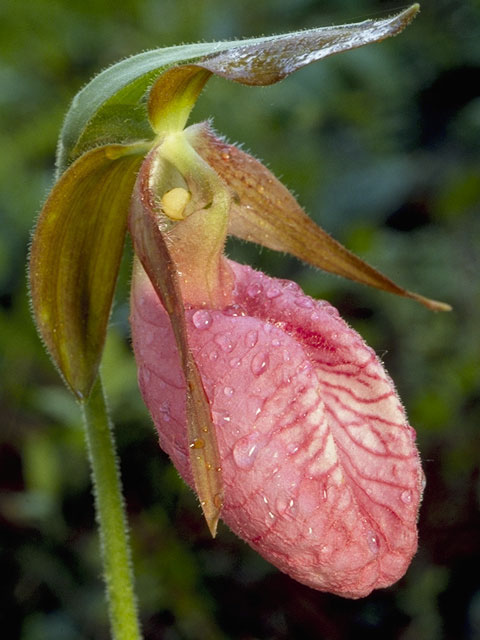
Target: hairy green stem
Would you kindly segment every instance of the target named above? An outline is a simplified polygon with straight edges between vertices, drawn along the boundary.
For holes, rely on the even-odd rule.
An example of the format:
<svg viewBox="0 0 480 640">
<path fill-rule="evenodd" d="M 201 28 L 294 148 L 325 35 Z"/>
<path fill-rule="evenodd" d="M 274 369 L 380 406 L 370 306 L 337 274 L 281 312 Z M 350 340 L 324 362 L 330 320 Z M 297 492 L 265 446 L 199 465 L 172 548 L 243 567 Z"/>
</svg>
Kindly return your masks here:
<svg viewBox="0 0 480 640">
<path fill-rule="evenodd" d="M 82 406 L 93 484 L 97 520 L 99 528 L 102 556 L 112 636 L 115 640 L 141 640 L 141 634 L 134 591 L 134 583 L 126 518 L 112 425 L 109 416 L 101 381 L 97 378 L 89 398 Z"/>
</svg>

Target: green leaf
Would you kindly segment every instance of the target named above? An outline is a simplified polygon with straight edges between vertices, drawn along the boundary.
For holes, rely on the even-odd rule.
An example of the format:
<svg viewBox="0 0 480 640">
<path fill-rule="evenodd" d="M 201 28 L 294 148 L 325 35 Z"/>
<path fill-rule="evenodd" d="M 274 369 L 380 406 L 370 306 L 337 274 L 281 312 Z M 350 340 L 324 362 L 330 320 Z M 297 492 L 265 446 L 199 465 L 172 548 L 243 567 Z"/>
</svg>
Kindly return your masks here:
<svg viewBox="0 0 480 640">
<path fill-rule="evenodd" d="M 187 131 L 191 143 L 197 151 L 212 167 L 231 189 L 232 202 L 229 233 L 241 238 L 278 251 L 287 252 L 318 268 L 385 291 L 413 299 L 431 309 L 438 311 L 451 310 L 450 306 L 404 289 L 349 251 L 313 222 L 303 210 L 289 191 L 263 164 L 248 154 L 214 136 L 211 130 L 204 124 L 191 126 Z"/>
<path fill-rule="evenodd" d="M 96 377 L 104 342 L 126 231 L 128 208 L 137 170 L 142 160 L 145 149 L 137 146 L 129 147 L 111 145 L 89 151 L 74 163 L 62 176 L 53 189 L 39 217 L 32 242 L 30 261 L 30 279 L 33 310 L 39 332 L 67 384 L 80 399 L 87 396 Z"/>
<path fill-rule="evenodd" d="M 333 27 L 318 28 L 281 35 L 236 41 L 185 45 L 149 51 L 121 61 L 98 75 L 76 96 L 66 117 L 58 147 L 57 166 L 59 176 L 79 155 L 95 146 L 108 143 L 126 144 L 152 137 L 148 122 L 146 100 L 147 92 L 156 79 L 166 70 L 183 65 L 198 67 L 198 73 L 209 72 L 247 85 L 267 85 L 277 82 L 296 70 L 330 55 L 353 49 L 397 34 L 413 19 L 420 7 L 415 4 L 402 12 L 389 18 Z M 196 96 L 186 84 L 184 88 L 194 102 Z M 191 73 L 190 80 L 197 85 L 196 73 Z M 170 85 L 173 94 L 179 95 L 174 86 Z M 182 82 L 186 79 L 178 75 L 177 80 Z M 188 110 L 194 105 L 191 101 Z"/>
<path fill-rule="evenodd" d="M 151 185 L 152 164 L 156 161 L 156 148 L 144 160 L 138 175 L 132 200 L 129 221 L 129 228 L 135 251 L 158 296 L 169 315 L 186 380 L 187 392 L 187 425 L 190 459 L 196 490 L 207 523 L 213 538 L 215 536 L 223 502 L 223 485 L 219 454 L 215 430 L 201 377 L 189 346 L 182 299 L 177 273 L 177 267 L 170 254 L 165 238 L 159 228 L 156 210 L 156 195 Z"/>
</svg>

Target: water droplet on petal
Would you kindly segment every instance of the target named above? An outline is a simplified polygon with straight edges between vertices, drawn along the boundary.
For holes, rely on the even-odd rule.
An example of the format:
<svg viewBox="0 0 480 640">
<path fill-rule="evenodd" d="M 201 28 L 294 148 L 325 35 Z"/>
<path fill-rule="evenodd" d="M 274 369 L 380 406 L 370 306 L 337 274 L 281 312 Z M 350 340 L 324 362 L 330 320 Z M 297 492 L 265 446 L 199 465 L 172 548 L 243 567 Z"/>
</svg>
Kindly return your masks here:
<svg viewBox="0 0 480 640">
<path fill-rule="evenodd" d="M 232 397 L 234 393 L 234 389 L 233 389 L 230 387 L 226 386 L 225 388 L 224 386 L 223 392 L 226 397 Z"/>
<path fill-rule="evenodd" d="M 276 501 L 275 506 L 278 514 L 280 515 L 284 513 L 287 508 L 288 504 L 287 500 L 284 496 L 280 496 Z"/>
<path fill-rule="evenodd" d="M 271 345 L 272 343 L 272 346 L 276 347 L 281 346 L 281 341 L 278 339 L 273 339 Z"/>
<path fill-rule="evenodd" d="M 224 352 L 228 353 L 232 351 L 234 347 L 234 344 L 231 339 L 228 335 L 220 334 L 215 337 L 215 342 Z"/>
<path fill-rule="evenodd" d="M 284 283 L 284 288 L 292 292 L 299 293 L 303 294 L 304 295 L 299 285 L 295 282 L 289 280 L 285 280 Z"/>
<path fill-rule="evenodd" d="M 312 299 L 308 297 L 303 296 L 299 296 L 299 297 L 295 299 L 295 304 L 300 307 L 306 309 L 311 308 L 315 305 Z"/>
<path fill-rule="evenodd" d="M 239 358 L 233 358 L 229 361 L 229 365 L 233 368 L 240 366 L 241 362 Z"/>
<path fill-rule="evenodd" d="M 248 436 L 245 436 L 239 439 L 235 444 L 233 448 L 233 457 L 237 466 L 242 469 L 247 469 L 251 468 L 256 458 L 261 447 L 258 434 L 254 432 Z"/>
<path fill-rule="evenodd" d="M 197 329 L 202 330 L 206 329 L 212 325 L 213 319 L 211 313 L 207 310 L 197 310 L 192 317 L 192 321 L 194 325 Z"/>
<path fill-rule="evenodd" d="M 426 486 L 427 481 L 426 478 L 425 474 L 422 470 L 421 472 L 422 473 L 421 484 L 422 492 L 423 492 Z"/>
<path fill-rule="evenodd" d="M 289 443 L 287 446 L 287 452 L 289 455 L 293 455 L 294 454 L 299 450 L 299 447 L 297 443 Z"/>
<path fill-rule="evenodd" d="M 367 533 L 367 542 L 371 552 L 375 554 L 378 553 L 379 546 L 379 542 L 377 534 L 374 531 L 370 530 Z"/>
<path fill-rule="evenodd" d="M 268 353 L 264 352 L 260 352 L 255 355 L 252 360 L 251 365 L 251 370 L 254 375 L 259 376 L 263 374 L 267 370 L 269 363 L 269 357 Z"/>
<path fill-rule="evenodd" d="M 205 441 L 201 438 L 196 438 L 189 444 L 190 448 L 195 449 L 201 449 L 205 447 Z"/>
<path fill-rule="evenodd" d="M 241 305 L 237 304 L 233 304 L 226 307 L 223 311 L 223 313 L 228 316 L 236 317 L 239 316 L 243 316 L 247 315 L 245 310 Z"/>
<path fill-rule="evenodd" d="M 294 500 L 292 499 L 291 498 L 288 504 L 288 510 L 289 514 L 294 515 L 296 515 L 298 510 Z"/>
<path fill-rule="evenodd" d="M 214 361 L 218 359 L 218 352 L 216 350 L 212 350 L 209 355 L 209 359 L 212 361 Z"/>
<path fill-rule="evenodd" d="M 274 285 L 270 285 L 267 289 L 265 293 L 267 298 L 272 299 L 273 299 L 281 295 L 281 290 L 278 286 Z"/>
<path fill-rule="evenodd" d="M 214 504 L 217 509 L 221 509 L 223 507 L 223 503 L 222 496 L 219 494 L 215 494 L 215 495 L 213 498 L 213 502 Z"/>
<path fill-rule="evenodd" d="M 253 283 L 249 284 L 246 290 L 247 295 L 252 298 L 254 298 L 259 295 L 262 291 L 262 286 L 258 283 Z"/>
<path fill-rule="evenodd" d="M 326 313 L 332 316 L 339 316 L 339 313 L 337 309 L 331 306 L 329 306 L 324 309 L 324 310 Z"/>
<path fill-rule="evenodd" d="M 159 413 L 161 414 L 163 421 L 168 422 L 171 420 L 169 403 L 165 401 L 161 405 L 159 409 Z"/>
<path fill-rule="evenodd" d="M 402 502 L 406 504 L 410 504 L 412 499 L 412 495 L 410 490 L 404 490 L 401 494 L 400 499 L 401 497 Z"/>
<path fill-rule="evenodd" d="M 258 333 L 256 330 L 252 330 L 248 332 L 247 333 L 245 337 L 245 346 L 252 348 L 257 344 L 258 338 Z"/>
<path fill-rule="evenodd" d="M 229 414 L 227 412 L 223 411 L 213 411 L 213 417 L 214 421 L 216 424 L 229 423 L 231 422 L 231 418 Z"/>
</svg>

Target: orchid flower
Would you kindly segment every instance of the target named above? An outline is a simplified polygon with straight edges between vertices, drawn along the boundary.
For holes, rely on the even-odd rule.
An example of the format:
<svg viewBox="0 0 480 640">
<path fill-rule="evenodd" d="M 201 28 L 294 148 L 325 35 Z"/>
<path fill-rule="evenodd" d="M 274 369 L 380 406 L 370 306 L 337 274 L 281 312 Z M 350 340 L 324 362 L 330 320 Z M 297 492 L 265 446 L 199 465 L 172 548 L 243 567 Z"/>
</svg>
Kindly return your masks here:
<svg viewBox="0 0 480 640">
<path fill-rule="evenodd" d="M 33 308 L 38 329 L 63 378 L 82 405 L 87 406 L 98 383 L 98 373 L 125 235 L 129 229 L 136 255 L 131 296 L 131 323 L 141 391 L 157 428 L 161 444 L 187 483 L 195 490 L 213 536 L 220 517 L 242 538 L 280 569 L 309 586 L 352 598 L 367 595 L 373 588 L 389 585 L 403 575 L 417 547 L 416 523 L 423 479 L 413 432 L 391 381 L 375 354 L 327 302 L 306 297 L 295 283 L 275 279 L 227 259 L 223 248 L 228 234 L 292 255 L 321 269 L 418 301 L 437 311 L 449 306 L 405 290 L 346 250 L 310 219 L 289 192 L 258 160 L 217 136 L 208 123 L 186 126 L 191 109 L 212 74 L 248 85 L 271 85 L 311 62 L 398 34 L 416 15 L 418 4 L 390 18 L 228 43 L 186 45 L 144 53 L 119 63 L 99 75 L 77 95 L 67 116 L 59 143 L 57 181 L 41 212 L 32 241 L 30 273 Z"/>
</svg>

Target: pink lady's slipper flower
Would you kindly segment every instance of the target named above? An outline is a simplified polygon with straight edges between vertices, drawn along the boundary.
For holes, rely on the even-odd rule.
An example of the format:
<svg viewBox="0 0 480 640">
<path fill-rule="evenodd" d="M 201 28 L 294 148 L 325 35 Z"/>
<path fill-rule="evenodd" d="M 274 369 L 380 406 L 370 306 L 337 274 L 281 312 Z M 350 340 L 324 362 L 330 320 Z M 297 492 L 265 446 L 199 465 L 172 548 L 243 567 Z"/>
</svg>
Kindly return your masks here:
<svg viewBox="0 0 480 640">
<path fill-rule="evenodd" d="M 406 291 L 347 251 L 310 220 L 284 186 L 255 158 L 219 139 L 205 123 L 184 128 L 191 108 L 212 73 L 246 84 L 271 84 L 314 60 L 396 34 L 416 15 L 418 4 L 392 18 L 255 40 L 177 47 L 139 55 L 102 73 L 78 95 L 67 118 L 59 148 L 59 179 L 45 205 L 36 229 L 31 256 L 32 297 L 39 330 L 68 385 L 81 400 L 89 395 L 97 375 L 126 228 L 130 231 L 136 256 L 131 295 L 131 323 L 141 391 L 157 428 L 161 444 L 185 480 L 196 492 L 213 535 L 220 517 L 242 538 L 283 571 L 311 587 L 349 597 L 361 597 L 402 577 L 417 547 L 416 525 L 423 476 L 412 430 L 392 382 L 374 353 L 327 302 L 309 299 L 295 283 L 274 279 L 225 258 L 224 245 L 228 233 L 291 254 L 320 268 L 419 301 L 436 310 L 447 306 Z"/>
</svg>

